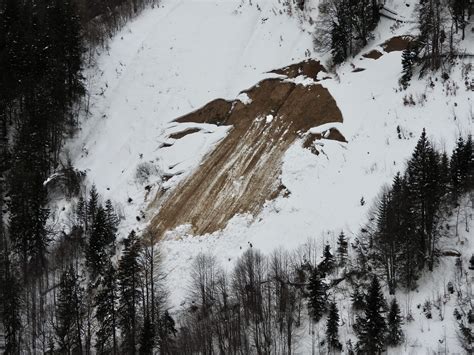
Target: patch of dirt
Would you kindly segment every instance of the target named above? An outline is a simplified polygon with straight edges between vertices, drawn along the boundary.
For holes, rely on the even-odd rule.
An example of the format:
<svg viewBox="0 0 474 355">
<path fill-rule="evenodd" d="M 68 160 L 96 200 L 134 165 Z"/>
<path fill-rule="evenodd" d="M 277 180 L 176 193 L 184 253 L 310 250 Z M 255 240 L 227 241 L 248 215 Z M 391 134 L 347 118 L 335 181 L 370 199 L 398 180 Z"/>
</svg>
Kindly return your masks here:
<svg viewBox="0 0 474 355">
<path fill-rule="evenodd" d="M 180 132 L 174 133 L 170 135 L 169 134 L 169 138 L 177 140 L 182 138 L 188 135 L 202 131 L 198 128 L 190 128 Z"/>
<path fill-rule="evenodd" d="M 273 73 L 286 76 L 289 78 L 295 78 L 301 75 L 305 76 L 312 79 L 316 81 L 317 77 L 320 72 L 326 72 L 326 70 L 322 64 L 318 61 L 311 59 L 295 64 L 279 69 L 271 71 L 270 73 Z"/>
<path fill-rule="evenodd" d="M 273 200 L 280 196 L 282 196 L 285 198 L 289 197 L 291 194 L 291 193 L 284 184 L 280 184 L 277 188 L 269 198 L 269 200 Z"/>
<path fill-rule="evenodd" d="M 382 48 L 383 48 L 385 52 L 389 53 L 395 51 L 402 51 L 408 48 L 409 45 L 413 42 L 413 38 L 410 36 L 396 36 L 398 37 L 394 37 L 387 41 L 382 44 Z"/>
<path fill-rule="evenodd" d="M 372 59 L 376 60 L 383 56 L 383 54 L 379 51 L 374 49 L 374 50 L 371 51 L 363 55 L 364 58 Z"/>
<path fill-rule="evenodd" d="M 226 124 L 226 120 L 228 117 L 232 108 L 232 102 L 227 101 L 223 99 L 219 99 L 212 101 L 201 108 L 177 119 L 174 121 L 181 123 L 185 122 L 206 123 L 218 125 Z"/>
<path fill-rule="evenodd" d="M 213 232 L 224 228 L 232 217 L 241 213 L 249 213 L 255 216 L 260 212 L 266 200 L 287 194 L 279 181 L 283 155 L 290 146 L 301 134 L 318 125 L 333 122 L 342 122 L 342 115 L 335 101 L 327 89 L 318 84 L 306 87 L 278 79 L 266 79 L 246 91 L 252 102 L 246 105 L 238 101 L 215 100 L 195 111 L 176 120 L 178 122 L 210 123 L 233 126 L 227 136 L 205 158 L 196 171 L 177 186 L 163 195 L 158 194 L 149 207 L 160 210 L 151 221 L 149 229 L 159 238 L 167 231 L 184 224 L 191 224 L 194 236 Z"/>
<path fill-rule="evenodd" d="M 344 143 L 347 143 L 347 140 L 337 128 L 331 128 L 327 134 L 326 132 L 315 134 L 308 134 L 306 139 L 304 140 L 303 144 L 303 148 L 310 149 L 313 154 L 319 155 L 319 151 L 316 148 L 314 144 L 315 142 L 324 138 L 324 139 L 333 140 Z"/>
<path fill-rule="evenodd" d="M 166 143 L 162 143 L 159 147 L 159 149 L 163 148 L 172 147 L 173 145 L 173 144 L 165 142 Z"/>
</svg>

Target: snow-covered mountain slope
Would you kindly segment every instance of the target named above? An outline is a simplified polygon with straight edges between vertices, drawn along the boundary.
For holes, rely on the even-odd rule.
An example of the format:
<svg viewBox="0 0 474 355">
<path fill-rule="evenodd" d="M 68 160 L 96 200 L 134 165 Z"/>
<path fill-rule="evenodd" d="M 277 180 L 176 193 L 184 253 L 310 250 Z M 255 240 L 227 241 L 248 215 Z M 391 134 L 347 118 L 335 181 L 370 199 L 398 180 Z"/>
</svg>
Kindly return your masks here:
<svg viewBox="0 0 474 355">
<path fill-rule="evenodd" d="M 328 55 L 314 52 L 308 16 L 316 16 L 317 0 L 307 2 L 304 16 L 293 5 L 291 17 L 283 1 L 163 0 L 159 6 L 144 12 L 111 41 L 107 52 L 97 54 L 97 65 L 88 71 L 88 87 L 90 94 L 90 114 L 77 138 L 68 143 L 68 147 L 74 166 L 87 171 L 88 178 L 106 198 L 111 198 L 123 213 L 121 228 L 123 236 L 132 229 L 144 230 L 158 213 L 160 206 L 173 203 L 174 192 L 193 178 L 219 144 L 232 134 L 232 126 L 193 122 L 174 122 L 177 118 L 194 111 L 216 99 L 239 100 L 245 105 L 251 104 L 251 96 L 240 93 L 267 78 L 277 78 L 301 85 L 322 85 L 332 96 L 342 114 L 343 122 L 309 129 L 314 135 L 336 126 L 348 143 L 323 138 L 314 142 L 319 155 L 304 147 L 305 132 L 299 132 L 282 156 L 278 179 L 288 192 L 266 202 L 253 214 L 245 213 L 232 216 L 224 228 L 205 235 L 193 235 L 190 221 L 167 232 L 162 241 L 167 279 L 176 306 L 180 304 L 185 293 L 192 258 L 202 251 L 212 251 L 224 266 L 230 268 L 238 256 L 250 245 L 267 253 L 280 246 L 291 250 L 311 238 L 332 244 L 341 230 L 350 236 L 356 234 L 365 221 L 368 211 L 383 185 L 390 182 L 396 172 L 402 170 L 423 128 L 439 148 L 451 151 L 459 134 L 465 135 L 473 131 L 473 93 L 464 83 L 473 80 L 473 72 L 467 70 L 468 58 L 459 59 L 446 80 L 426 78 L 414 81 L 406 91 L 400 90 L 398 80 L 401 74 L 401 50 L 392 51 L 382 45 L 393 37 L 413 34 L 415 29 L 413 21 L 415 1 L 387 1 L 385 7 L 405 22 L 397 23 L 384 16 L 370 44 L 357 56 L 317 83 L 302 77 L 289 79 L 269 71 L 311 58 L 324 60 Z M 467 30 L 466 51 L 470 52 L 474 37 L 471 24 Z M 440 287 L 436 280 L 427 280 L 423 287 L 436 289 Z M 427 341 L 430 349 L 435 350 L 439 328 L 437 334 Z M 378 60 L 362 56 L 374 50 L 379 51 Z M 415 339 L 421 332 L 413 330 Z M 175 220 L 186 222 L 184 217 Z"/>
<path fill-rule="evenodd" d="M 137 228 L 136 217 L 146 206 L 144 185 L 136 183 L 135 176 L 139 165 L 146 168 L 150 162 L 159 169 L 161 175 L 189 172 L 196 165 L 213 144 L 222 139 L 227 128 L 205 125 L 202 131 L 175 142 L 172 147 L 160 150 L 174 129 L 173 119 L 191 111 L 218 97 L 235 100 L 240 91 L 253 85 L 261 79 L 276 75 L 266 74 L 269 70 L 306 58 L 311 47 L 311 36 L 300 28 L 299 21 L 286 15 L 284 7 L 276 2 L 263 2 L 260 6 L 241 5 L 239 1 L 218 1 L 174 0 L 161 2 L 160 6 L 147 11 L 121 31 L 111 42 L 108 51 L 97 55 L 97 65 L 87 73 L 87 81 L 90 94 L 90 118 L 84 122 L 80 135 L 67 148 L 76 168 L 87 170 L 90 181 L 95 183 L 106 198 L 110 197 L 123 206 L 125 218 L 124 229 Z M 156 183 L 162 176 L 152 176 L 148 184 Z M 166 183 L 172 186 L 178 178 Z M 131 197 L 133 204 L 126 203 Z"/>
</svg>

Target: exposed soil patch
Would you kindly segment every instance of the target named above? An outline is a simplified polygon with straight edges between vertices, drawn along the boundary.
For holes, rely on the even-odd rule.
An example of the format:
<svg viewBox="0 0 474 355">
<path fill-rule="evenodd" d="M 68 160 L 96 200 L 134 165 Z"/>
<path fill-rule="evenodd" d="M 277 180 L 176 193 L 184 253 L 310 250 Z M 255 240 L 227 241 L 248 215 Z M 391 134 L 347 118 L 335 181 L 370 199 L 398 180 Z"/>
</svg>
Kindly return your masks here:
<svg viewBox="0 0 474 355">
<path fill-rule="evenodd" d="M 151 220 L 150 229 L 158 238 L 166 232 L 184 224 L 191 224 L 193 235 L 200 235 L 222 229 L 233 216 L 240 213 L 250 213 L 255 216 L 260 212 L 266 200 L 289 193 L 279 180 L 283 155 L 289 147 L 301 134 L 318 125 L 333 122 L 342 122 L 342 115 L 329 91 L 320 85 L 303 86 L 277 79 L 267 79 L 246 91 L 252 103 L 246 105 L 237 100 L 230 102 L 223 100 L 216 100 L 193 112 L 176 120 L 178 122 L 214 123 L 234 126 L 229 133 L 205 159 L 196 171 L 176 187 L 162 196 L 158 195 L 150 207 L 155 208 L 159 207 L 159 213 Z"/>
<path fill-rule="evenodd" d="M 312 79 L 316 81 L 317 77 L 320 72 L 326 72 L 326 70 L 322 64 L 318 61 L 311 59 L 295 64 L 279 69 L 270 72 L 273 73 L 287 76 L 289 78 L 295 78 L 301 75 L 305 76 Z"/>
<path fill-rule="evenodd" d="M 324 139 L 333 140 L 344 143 L 348 143 L 346 139 L 339 130 L 335 128 L 331 128 L 328 132 L 319 133 L 315 134 L 308 134 L 307 138 L 304 140 L 303 144 L 303 148 L 310 149 L 313 154 L 319 155 L 319 151 L 316 148 L 314 144 L 315 142 L 324 138 Z"/>
<path fill-rule="evenodd" d="M 190 128 L 180 132 L 174 133 L 170 135 L 169 134 L 169 138 L 177 140 L 178 139 L 180 139 L 188 135 L 202 131 L 198 128 Z"/>
<path fill-rule="evenodd" d="M 290 196 L 291 194 L 291 193 L 284 184 L 280 184 L 277 188 L 269 198 L 269 200 L 272 200 L 278 198 L 276 197 L 282 196 L 286 198 Z"/>
<path fill-rule="evenodd" d="M 379 51 L 374 49 L 374 50 L 371 51 L 363 55 L 364 58 L 372 59 L 376 60 L 383 56 L 383 54 Z"/>
<path fill-rule="evenodd" d="M 211 124 L 220 125 L 226 124 L 226 120 L 230 114 L 231 109 L 233 105 L 232 102 L 227 101 L 223 99 L 217 99 L 207 104 L 203 107 L 197 110 L 179 118 L 174 121 L 182 123 L 184 122 L 207 123 Z"/>
<path fill-rule="evenodd" d="M 170 143 L 165 143 L 167 142 L 163 143 L 159 146 L 159 149 L 164 148 L 170 147 L 174 145 Z"/>
<path fill-rule="evenodd" d="M 402 51 L 408 48 L 409 45 L 413 42 L 413 38 L 410 36 L 398 36 L 390 39 L 384 43 L 382 45 L 383 50 L 388 53 L 395 51 Z"/>
</svg>

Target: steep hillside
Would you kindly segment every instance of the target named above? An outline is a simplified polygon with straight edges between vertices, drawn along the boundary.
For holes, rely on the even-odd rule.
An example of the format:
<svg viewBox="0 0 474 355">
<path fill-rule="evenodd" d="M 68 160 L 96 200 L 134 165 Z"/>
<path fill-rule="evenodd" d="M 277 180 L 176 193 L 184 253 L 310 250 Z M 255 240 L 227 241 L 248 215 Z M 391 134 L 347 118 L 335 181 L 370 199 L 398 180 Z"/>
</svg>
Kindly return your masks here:
<svg viewBox="0 0 474 355">
<path fill-rule="evenodd" d="M 112 199 L 124 217 L 119 228 L 123 237 L 132 229 L 143 231 L 149 228 L 162 246 L 165 271 L 175 310 L 183 304 L 193 259 L 202 251 L 212 251 L 224 268 L 230 269 L 238 257 L 250 246 L 267 253 L 279 247 L 292 250 L 313 237 L 320 249 L 326 242 L 333 246 L 342 230 L 351 238 L 358 233 L 382 187 L 391 182 L 396 173 L 403 170 L 424 127 L 438 149 L 451 152 L 459 136 L 473 133 L 472 56 L 460 56 L 443 80 L 439 74 L 414 79 L 406 91 L 399 86 L 402 51 L 415 33 L 415 1 L 386 1 L 386 11 L 369 44 L 359 54 L 332 71 L 326 64 L 329 54 L 314 52 L 312 30 L 317 14 L 317 0 L 307 1 L 304 13 L 293 6 L 277 0 L 259 1 L 225 1 L 163 0 L 159 6 L 147 11 L 132 22 L 112 40 L 108 52 L 97 53 L 97 64 L 87 72 L 90 97 L 90 113 L 78 137 L 70 142 L 67 147 L 75 167 L 87 171 L 88 182 L 95 183 L 104 197 Z M 421 311 L 415 311 L 415 321 L 407 327 L 407 340 L 401 352 L 414 354 L 438 351 L 440 339 L 448 339 L 451 353 L 461 351 L 449 322 L 423 320 Z M 438 271 L 422 279 L 419 293 L 400 295 L 407 299 L 402 311 L 407 313 L 445 287 L 442 270 L 454 271 L 454 259 L 443 259 Z M 474 245 L 467 231 L 455 241 L 446 241 L 446 250 L 459 249 L 466 264 Z M 341 298 L 344 340 L 353 338 L 347 300 Z M 460 52 L 473 54 L 474 33 L 470 22 Z M 62 212 L 63 202 L 58 202 L 56 218 L 66 218 L 69 209 Z M 451 317 L 455 301 L 446 300 L 446 316 Z M 302 353 L 308 353 L 311 339 L 303 336 Z"/>
<path fill-rule="evenodd" d="M 127 228 L 137 227 L 135 216 L 149 204 L 144 199 L 145 188 L 134 181 L 137 168 L 140 164 L 152 163 L 160 171 L 160 176 L 151 177 L 149 184 L 159 187 L 162 175 L 175 176 L 165 186 L 173 186 L 187 173 L 196 166 L 211 146 L 224 137 L 227 128 L 208 125 L 205 130 L 177 141 L 173 146 L 158 150 L 166 144 L 174 125 L 173 120 L 219 97 L 234 100 L 242 90 L 252 86 L 262 79 L 275 76 L 266 72 L 293 62 L 305 59 L 311 47 L 311 36 L 300 29 L 298 19 L 288 17 L 283 6 L 266 2 L 260 6 L 239 5 L 236 1 L 215 2 L 203 1 L 163 1 L 160 6 L 146 12 L 126 27 L 110 44 L 108 51 L 97 55 L 97 64 L 87 73 L 90 96 L 90 119 L 85 122 L 78 138 L 71 142 L 67 149 L 79 169 L 87 170 L 90 181 L 95 183 L 99 190 L 124 206 Z M 133 199 L 132 206 L 125 204 L 129 197 Z"/>
<path fill-rule="evenodd" d="M 158 191 L 157 201 L 166 200 L 159 208 L 159 212 L 151 222 L 151 228 L 158 239 L 166 232 L 182 225 L 191 224 L 191 233 L 197 235 L 214 232 L 225 228 L 229 220 L 238 214 L 258 215 L 264 203 L 282 193 L 288 193 L 279 180 L 283 155 L 295 140 L 313 127 L 324 124 L 341 122 L 342 116 L 329 92 L 320 85 L 312 85 L 306 86 L 276 79 L 267 79 L 241 94 L 248 96 L 248 104 L 239 101 L 229 102 L 215 101 L 188 115 L 177 119 L 181 123 L 209 123 L 230 126 L 231 130 L 227 136 L 205 159 L 198 169 L 168 195 L 162 191 Z M 152 203 L 151 210 L 158 206 Z"/>
</svg>

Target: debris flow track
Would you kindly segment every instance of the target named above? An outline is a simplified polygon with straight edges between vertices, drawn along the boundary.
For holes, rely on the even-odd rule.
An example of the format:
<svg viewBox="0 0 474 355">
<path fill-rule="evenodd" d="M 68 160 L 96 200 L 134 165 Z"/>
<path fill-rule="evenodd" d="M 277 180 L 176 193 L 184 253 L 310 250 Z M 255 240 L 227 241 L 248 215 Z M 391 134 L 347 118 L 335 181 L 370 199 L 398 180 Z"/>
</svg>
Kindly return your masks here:
<svg viewBox="0 0 474 355">
<path fill-rule="evenodd" d="M 232 126 L 227 136 L 206 156 L 201 164 L 192 174 L 170 191 L 158 193 L 150 208 L 158 211 L 150 222 L 150 229 L 158 239 L 166 232 L 182 225 L 190 225 L 192 235 L 201 235 L 223 229 L 234 215 L 247 213 L 256 216 L 261 210 L 265 202 L 277 196 L 285 190 L 280 181 L 282 158 L 289 147 L 299 138 L 307 137 L 308 129 L 327 123 L 342 122 L 342 115 L 335 101 L 327 89 L 316 83 L 305 86 L 280 78 L 263 80 L 245 92 L 250 99 L 248 103 L 218 99 L 191 113 L 177 119 L 178 123 L 205 123 Z M 308 67 L 308 62 L 302 62 L 302 69 Z M 291 73 L 298 72 L 297 68 L 291 67 Z M 312 72 L 312 77 L 316 79 L 317 73 Z"/>
</svg>

